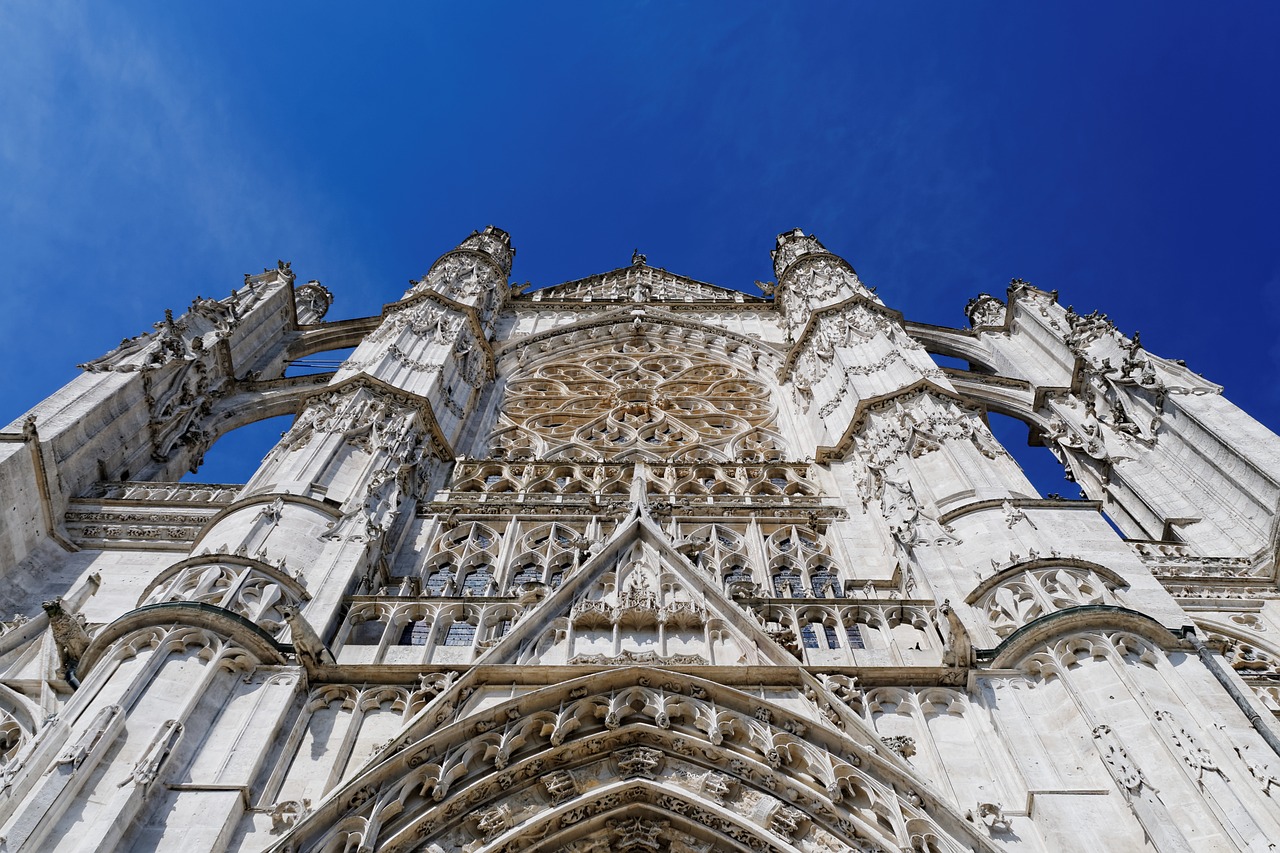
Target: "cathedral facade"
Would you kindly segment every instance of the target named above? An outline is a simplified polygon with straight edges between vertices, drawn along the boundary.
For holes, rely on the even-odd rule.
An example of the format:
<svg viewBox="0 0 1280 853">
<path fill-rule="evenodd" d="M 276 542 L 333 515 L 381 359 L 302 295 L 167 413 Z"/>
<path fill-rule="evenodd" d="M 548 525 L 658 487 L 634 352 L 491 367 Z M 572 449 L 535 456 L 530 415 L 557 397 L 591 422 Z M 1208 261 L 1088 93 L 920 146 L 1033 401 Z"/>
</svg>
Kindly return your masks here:
<svg viewBox="0 0 1280 853">
<path fill-rule="evenodd" d="M 798 229 L 779 235 L 762 298 L 652 268 L 638 252 L 625 268 L 530 292 L 508 283 L 514 252 L 507 234 L 491 226 L 468 237 L 376 316 L 327 322 L 331 294 L 317 282 L 299 284 L 285 262 L 122 343 L 0 435 L 0 613 L 13 614 L 0 631 L 0 848 L 11 851 L 355 851 L 643 853 L 734 851 L 1264 851 L 1280 840 L 1280 614 L 1277 575 L 1280 440 L 1180 363 L 1153 355 L 1099 314 L 1079 315 L 1025 281 L 969 301 L 965 329 L 914 323 L 883 303 L 847 262 Z M 277 414 L 296 417 L 246 484 L 181 483 L 225 432 Z M 1080 498 L 1039 494 L 987 426 L 988 411 L 1022 419 L 1080 486 Z M 336 372 L 290 376 L 285 368 L 312 354 L 355 347 Z"/>
</svg>

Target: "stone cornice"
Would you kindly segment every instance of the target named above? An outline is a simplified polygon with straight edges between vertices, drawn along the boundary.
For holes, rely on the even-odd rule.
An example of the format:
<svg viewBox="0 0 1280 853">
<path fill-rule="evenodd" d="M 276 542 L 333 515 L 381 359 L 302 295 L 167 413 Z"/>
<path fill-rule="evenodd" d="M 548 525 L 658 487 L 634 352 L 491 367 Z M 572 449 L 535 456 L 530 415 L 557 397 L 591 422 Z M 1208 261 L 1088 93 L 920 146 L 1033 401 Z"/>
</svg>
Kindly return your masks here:
<svg viewBox="0 0 1280 853">
<path fill-rule="evenodd" d="M 775 288 L 775 293 L 779 292 L 789 284 L 794 275 L 795 271 L 809 265 L 808 262 L 823 259 L 833 261 L 843 267 L 856 278 L 857 274 L 853 266 L 843 258 L 823 248 L 818 250 L 806 252 L 790 262 L 779 279 Z"/>
<path fill-rule="evenodd" d="M 1020 498 L 1011 497 L 981 500 L 969 503 L 943 513 L 937 520 L 942 524 L 947 524 L 956 519 L 973 512 L 1000 507 L 1007 503 L 1020 508 L 1066 509 L 1086 509 L 1092 511 L 1101 511 L 1103 502 L 1081 500 Z"/>
<path fill-rule="evenodd" d="M 273 492 L 255 494 L 239 499 L 224 507 L 207 521 L 191 545 L 192 550 L 198 546 L 207 532 L 228 516 L 253 506 L 268 505 L 279 499 L 285 502 L 307 507 L 328 515 L 336 520 L 341 517 L 341 512 L 334 506 L 306 496 Z"/>
<path fill-rule="evenodd" d="M 513 293 L 513 298 L 518 299 L 522 302 L 583 302 L 583 298 L 571 299 L 555 299 L 535 298 L 537 294 L 573 286 L 590 286 L 597 283 L 605 283 L 610 277 L 623 276 L 637 269 L 644 269 L 699 287 L 703 287 L 733 295 L 733 300 L 694 300 L 691 304 L 703 303 L 708 305 L 747 304 L 759 306 L 772 306 L 772 301 L 762 296 L 757 296 L 711 283 L 698 280 L 660 268 L 656 268 L 644 265 L 622 267 L 581 278 L 567 281 L 523 293 Z M 631 299 L 602 299 L 607 302 L 631 302 Z M 660 303 L 664 300 L 653 300 Z"/>
<path fill-rule="evenodd" d="M 443 254 L 434 262 L 421 281 L 425 281 L 437 267 L 451 257 L 459 255 L 466 255 L 483 261 L 493 268 L 499 281 L 505 283 L 509 275 L 492 256 L 485 252 L 467 247 L 458 247 Z"/>
<path fill-rule="evenodd" d="M 656 299 L 643 302 L 605 299 L 587 301 L 580 299 L 549 299 L 534 301 L 522 295 L 507 306 L 508 310 L 519 311 L 589 311 L 595 309 L 613 309 L 623 306 L 653 306 L 675 312 L 704 312 L 708 311 L 749 312 L 771 312 L 775 310 L 775 301 L 755 297 L 759 302 L 749 302 L 698 300 L 689 301 Z"/>
</svg>

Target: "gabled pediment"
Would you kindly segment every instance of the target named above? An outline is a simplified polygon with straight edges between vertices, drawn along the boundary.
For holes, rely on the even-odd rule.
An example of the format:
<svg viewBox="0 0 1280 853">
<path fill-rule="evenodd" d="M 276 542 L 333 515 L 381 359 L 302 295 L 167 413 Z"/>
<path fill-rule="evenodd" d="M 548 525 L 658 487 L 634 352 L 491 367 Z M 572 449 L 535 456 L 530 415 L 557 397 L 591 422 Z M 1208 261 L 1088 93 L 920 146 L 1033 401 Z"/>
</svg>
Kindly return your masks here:
<svg viewBox="0 0 1280 853">
<path fill-rule="evenodd" d="M 635 509 L 617 531 L 573 574 L 522 617 L 513 630 L 478 660 L 477 665 L 567 664 L 572 665 L 758 665 L 795 666 L 798 661 L 774 641 L 761 625 L 723 592 L 716 581 L 693 565 L 642 509 Z"/>
<path fill-rule="evenodd" d="M 638 264 L 536 290 L 521 297 L 532 301 L 581 301 L 604 302 L 703 302 L 768 303 L 766 299 L 690 278 L 642 264 Z"/>
</svg>

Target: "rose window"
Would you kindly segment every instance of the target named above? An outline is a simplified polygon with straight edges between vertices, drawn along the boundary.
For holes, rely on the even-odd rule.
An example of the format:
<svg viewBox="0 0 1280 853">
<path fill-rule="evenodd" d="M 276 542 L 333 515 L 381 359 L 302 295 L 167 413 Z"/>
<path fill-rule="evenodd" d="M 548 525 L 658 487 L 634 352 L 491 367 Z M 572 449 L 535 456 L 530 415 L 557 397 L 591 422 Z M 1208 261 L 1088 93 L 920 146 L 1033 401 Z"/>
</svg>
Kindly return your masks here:
<svg viewBox="0 0 1280 853">
<path fill-rule="evenodd" d="M 492 439 L 496 455 L 508 458 L 572 459 L 617 461 L 630 458 L 684 461 L 764 461 L 784 458 L 783 443 L 773 428 L 776 415 L 767 387 L 733 365 L 698 353 L 658 351 L 648 343 L 619 342 L 575 354 L 572 361 L 542 365 L 515 376 L 508 386 L 499 422 Z"/>
</svg>

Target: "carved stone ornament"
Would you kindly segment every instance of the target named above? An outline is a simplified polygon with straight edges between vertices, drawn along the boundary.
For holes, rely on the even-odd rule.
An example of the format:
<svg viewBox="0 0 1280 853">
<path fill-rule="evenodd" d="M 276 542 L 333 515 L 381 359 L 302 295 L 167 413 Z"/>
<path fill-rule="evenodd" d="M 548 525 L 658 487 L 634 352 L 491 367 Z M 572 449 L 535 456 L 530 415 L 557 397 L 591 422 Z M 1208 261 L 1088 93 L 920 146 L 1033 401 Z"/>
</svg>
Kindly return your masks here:
<svg viewBox="0 0 1280 853">
<path fill-rule="evenodd" d="M 1140 768 L 1133 761 L 1127 751 L 1109 726 L 1105 724 L 1099 724 L 1092 729 L 1095 744 L 1104 762 L 1112 776 L 1125 792 L 1135 796 L 1145 787 L 1154 790 Z"/>
<path fill-rule="evenodd" d="M 664 755 L 660 750 L 646 747 L 635 747 L 617 753 L 616 761 L 620 777 L 625 779 L 636 778 L 654 779 L 663 763 Z"/>
<path fill-rule="evenodd" d="M 971 327 L 976 329 L 984 327 L 998 327 L 1004 323 L 1006 312 L 1005 302 L 989 294 L 983 293 L 969 301 L 965 307 L 965 313 L 969 320 Z"/>
<path fill-rule="evenodd" d="M 909 736 L 900 735 L 880 738 L 882 742 L 888 748 L 905 759 L 912 757 L 916 752 L 915 739 Z"/>
</svg>

